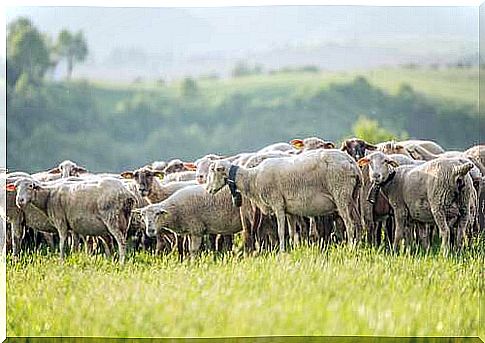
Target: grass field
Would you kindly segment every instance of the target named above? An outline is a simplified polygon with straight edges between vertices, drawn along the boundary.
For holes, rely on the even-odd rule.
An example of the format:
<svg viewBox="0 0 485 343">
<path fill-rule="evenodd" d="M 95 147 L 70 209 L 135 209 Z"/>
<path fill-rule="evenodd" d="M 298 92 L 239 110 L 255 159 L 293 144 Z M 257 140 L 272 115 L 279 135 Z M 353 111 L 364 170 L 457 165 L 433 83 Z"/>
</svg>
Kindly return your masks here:
<svg viewBox="0 0 485 343">
<path fill-rule="evenodd" d="M 355 70 L 348 72 L 337 72 L 323 71 L 316 73 L 285 73 L 269 75 L 259 75 L 217 80 L 197 80 L 202 92 L 207 98 L 212 99 L 236 92 L 258 94 L 262 92 L 266 93 L 270 90 L 277 93 L 287 94 L 289 90 L 296 90 L 303 94 L 315 92 L 322 88 L 328 87 L 332 83 L 341 83 L 350 82 L 358 76 L 363 76 L 373 85 L 378 87 L 394 95 L 402 84 L 408 84 L 416 90 L 437 101 L 450 101 L 458 103 L 478 105 L 478 68 L 462 69 L 452 68 L 435 70 L 426 68 L 412 69 L 388 67 L 361 71 Z M 102 96 L 98 97 L 109 103 L 121 99 L 135 90 L 146 92 L 152 92 L 167 97 L 175 97 L 179 91 L 179 83 L 175 82 L 166 86 L 162 86 L 149 82 L 128 84 L 102 82 L 94 82 Z"/>
<path fill-rule="evenodd" d="M 269 254 L 264 256 L 240 258 L 229 256 L 215 258 L 209 255 L 179 264 L 174 256 L 158 258 L 145 254 L 139 254 L 131 258 L 125 266 L 120 266 L 102 256 L 72 255 L 62 264 L 55 254 L 23 256 L 20 262 L 7 261 L 7 335 L 12 336 L 118 336 L 127 337 L 166 336 L 246 336 L 269 335 L 316 335 L 477 336 L 479 328 L 480 281 L 483 276 L 483 256 L 469 253 L 447 258 L 436 255 L 424 256 L 392 256 L 384 252 L 364 248 L 352 251 L 345 247 L 334 247 L 322 252 L 315 248 L 303 247 L 286 254 Z M 481 303 L 483 312 L 484 300 L 482 296 Z"/>
</svg>

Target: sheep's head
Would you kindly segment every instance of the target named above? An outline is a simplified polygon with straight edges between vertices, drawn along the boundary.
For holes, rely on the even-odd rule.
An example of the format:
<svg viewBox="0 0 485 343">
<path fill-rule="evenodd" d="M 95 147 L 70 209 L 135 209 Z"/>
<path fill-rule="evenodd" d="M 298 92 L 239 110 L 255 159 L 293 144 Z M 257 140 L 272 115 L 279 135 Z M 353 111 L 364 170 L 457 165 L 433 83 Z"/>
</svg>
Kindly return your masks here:
<svg viewBox="0 0 485 343">
<path fill-rule="evenodd" d="M 120 174 L 124 179 L 133 179 L 138 185 L 138 189 L 141 195 L 145 197 L 150 195 L 153 192 L 155 179 L 156 178 L 162 179 L 165 175 L 163 171 L 155 171 L 147 167 L 143 167 L 135 171 L 126 171 Z"/>
<path fill-rule="evenodd" d="M 399 166 L 398 163 L 385 154 L 381 152 L 374 152 L 358 160 L 358 165 L 362 167 L 362 166 L 369 165 L 369 175 L 371 180 L 377 184 L 385 183 L 388 179 L 392 171 L 392 168 L 395 168 Z"/>
<path fill-rule="evenodd" d="M 330 141 L 326 141 L 317 137 L 309 137 L 302 140 L 300 139 L 294 139 L 290 141 L 290 143 L 295 149 L 300 150 L 306 150 L 327 149 L 331 149 L 335 148 L 335 144 L 334 143 Z"/>
<path fill-rule="evenodd" d="M 194 171 L 196 167 L 195 168 L 195 164 L 191 163 L 185 163 L 178 159 L 175 159 L 170 161 L 167 165 L 164 170 L 165 174 L 176 173 L 174 172 L 190 171 Z"/>
<path fill-rule="evenodd" d="M 231 167 L 231 163 L 227 161 L 216 161 L 210 164 L 209 169 L 207 176 L 206 190 L 211 194 L 215 194 L 227 184 L 228 177 L 230 168 Z"/>
<path fill-rule="evenodd" d="M 377 146 L 378 150 L 384 153 L 385 154 L 402 154 L 412 158 L 412 157 L 404 146 L 394 141 L 387 141 L 389 142 L 379 143 Z"/>
<path fill-rule="evenodd" d="M 47 172 L 47 173 L 52 174 L 61 174 L 62 179 L 63 178 L 71 177 L 73 176 L 78 177 L 82 174 L 88 172 L 85 168 L 78 165 L 76 163 L 69 160 L 65 160 L 58 165 L 58 167 L 52 169 Z"/>
<path fill-rule="evenodd" d="M 196 171 L 196 181 L 200 184 L 204 184 L 207 180 L 207 176 L 209 169 L 210 166 L 213 161 L 221 159 L 222 157 L 217 155 L 211 154 L 209 154 L 195 161 Z"/>
<path fill-rule="evenodd" d="M 24 208 L 30 203 L 36 199 L 38 190 L 41 189 L 40 183 L 32 178 L 23 178 L 18 180 L 13 184 L 7 184 L 7 191 L 16 191 L 16 205 L 20 208 Z"/>
<path fill-rule="evenodd" d="M 170 213 L 159 204 L 154 204 L 145 207 L 141 209 L 136 209 L 132 211 L 134 214 L 138 214 L 142 217 L 145 224 L 145 228 L 147 236 L 151 237 L 155 237 L 159 232 L 160 228 L 164 227 L 165 220 L 170 216 Z"/>
<path fill-rule="evenodd" d="M 374 145 L 370 144 L 365 141 L 361 139 L 356 138 L 352 138 L 346 140 L 342 143 L 341 150 L 347 152 L 351 156 L 357 161 L 365 156 L 367 151 L 374 151 L 378 148 Z"/>
</svg>

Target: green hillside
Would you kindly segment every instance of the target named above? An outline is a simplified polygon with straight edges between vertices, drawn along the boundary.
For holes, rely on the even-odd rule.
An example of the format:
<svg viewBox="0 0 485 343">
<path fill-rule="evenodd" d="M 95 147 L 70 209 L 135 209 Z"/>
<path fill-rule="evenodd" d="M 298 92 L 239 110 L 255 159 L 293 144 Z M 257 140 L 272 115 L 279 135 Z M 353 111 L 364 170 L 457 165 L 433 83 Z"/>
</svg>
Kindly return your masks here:
<svg viewBox="0 0 485 343">
<path fill-rule="evenodd" d="M 206 78 L 174 82 L 167 85 L 154 83 L 111 84 L 104 82 L 45 83 L 41 86 L 19 82 L 14 89 L 7 89 L 8 128 L 8 168 L 16 170 L 36 170 L 50 167 L 66 157 L 86 165 L 92 170 L 119 170 L 136 167 L 151 160 L 177 157 L 189 160 L 210 152 L 228 154 L 243 150 L 253 150 L 270 143 L 314 135 L 336 141 L 352 133 L 352 127 L 358 118 L 364 116 L 378 121 L 380 125 L 398 135 L 405 133 L 411 137 L 435 139 L 448 149 L 463 149 L 478 142 L 480 126 L 478 119 L 478 71 L 474 69 L 448 69 L 444 70 L 387 68 L 377 70 L 347 73 L 313 72 L 297 72 L 257 75 L 220 80 Z"/>
</svg>

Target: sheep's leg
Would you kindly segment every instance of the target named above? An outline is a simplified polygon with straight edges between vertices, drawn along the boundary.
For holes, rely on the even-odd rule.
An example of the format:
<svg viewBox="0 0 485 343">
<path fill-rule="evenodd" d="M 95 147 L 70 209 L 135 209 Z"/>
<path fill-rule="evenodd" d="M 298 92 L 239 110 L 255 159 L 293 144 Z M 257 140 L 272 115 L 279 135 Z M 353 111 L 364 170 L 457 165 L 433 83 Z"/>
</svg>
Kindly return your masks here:
<svg viewBox="0 0 485 343">
<path fill-rule="evenodd" d="M 202 242 L 202 236 L 192 235 L 190 235 L 190 239 L 189 252 L 191 256 L 195 256 L 194 255 L 199 252 Z"/>
<path fill-rule="evenodd" d="M 429 240 L 429 228 L 427 224 L 425 224 L 419 223 L 418 225 L 417 223 L 418 231 L 418 236 L 422 247 L 427 253 L 429 250 L 430 243 Z"/>
<path fill-rule="evenodd" d="M 286 216 L 284 210 L 280 209 L 275 211 L 276 219 L 277 217 L 278 232 L 278 236 L 279 242 L 280 252 L 284 252 L 286 251 L 285 242 L 285 232 Z"/>
<path fill-rule="evenodd" d="M 296 216 L 292 215 L 288 215 L 287 217 L 289 236 L 293 247 L 296 247 L 299 243 L 299 237 L 296 228 Z"/>
<path fill-rule="evenodd" d="M 79 234 L 75 233 L 76 232 L 71 232 L 72 241 L 72 245 L 71 250 L 75 252 L 79 252 L 80 251 L 79 246 L 80 242 L 79 238 Z"/>
<path fill-rule="evenodd" d="M 398 210 L 400 211 L 395 211 L 395 232 L 393 246 L 394 252 L 399 252 L 399 246 L 404 236 L 404 231 L 405 233 L 406 227 L 407 213 L 403 210 Z"/>
<path fill-rule="evenodd" d="M 435 220 L 436 225 L 438 226 L 441 238 L 441 252 L 446 256 L 448 255 L 450 243 L 450 229 L 447 222 L 445 212 L 440 209 L 441 208 L 433 207 L 432 206 L 431 211 Z"/>
<path fill-rule="evenodd" d="M 343 221 L 346 229 L 347 235 L 347 242 L 349 246 L 354 246 L 360 239 L 359 230 L 360 232 L 360 219 L 354 201 L 352 201 L 349 203 L 344 203 L 340 200 L 336 202 L 338 213 Z"/>
<path fill-rule="evenodd" d="M 21 221 L 15 221 L 15 223 L 11 223 L 12 245 L 12 250 L 13 256 L 18 256 L 20 249 L 21 240 L 23 235 L 23 227 L 20 222 Z"/>
<path fill-rule="evenodd" d="M 60 256 L 61 260 L 64 260 L 65 256 L 65 244 L 68 234 L 67 230 L 59 230 L 59 242 Z"/>
<path fill-rule="evenodd" d="M 184 236 L 178 235 L 176 235 L 177 249 L 179 260 L 181 262 L 183 262 L 184 256 Z"/>
<path fill-rule="evenodd" d="M 119 260 L 120 264 L 124 264 L 125 260 L 126 250 L 126 242 L 125 238 L 121 232 L 113 228 L 109 229 L 109 230 L 111 234 L 117 242 L 119 255 Z"/>
</svg>

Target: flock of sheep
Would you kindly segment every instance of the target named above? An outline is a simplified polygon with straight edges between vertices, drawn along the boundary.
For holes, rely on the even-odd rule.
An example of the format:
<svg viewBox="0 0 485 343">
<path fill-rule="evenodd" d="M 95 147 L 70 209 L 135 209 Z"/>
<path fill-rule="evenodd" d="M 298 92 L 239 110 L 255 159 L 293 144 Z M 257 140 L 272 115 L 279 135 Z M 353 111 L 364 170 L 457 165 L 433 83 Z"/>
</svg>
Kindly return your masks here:
<svg viewBox="0 0 485 343">
<path fill-rule="evenodd" d="M 64 161 L 57 167 L 47 171 L 31 174 L 21 172 L 3 173 L 6 190 L 1 213 L 7 222 L 7 234 L 0 243 L 15 255 L 24 249 L 46 244 L 59 249 L 63 259 L 67 249 L 103 250 L 107 254 L 111 253 L 116 242 L 120 263 L 124 261 L 128 242 L 135 249 L 153 249 L 158 253 L 177 249 L 181 260 L 186 253 L 194 254 L 202 249 L 222 251 L 233 250 L 233 234 L 242 232 L 243 248 L 248 253 L 269 249 L 284 251 L 299 244 L 329 244 L 333 242 L 346 242 L 353 246 L 366 242 L 375 245 L 383 244 L 398 251 L 403 243 L 407 248 L 419 246 L 428 251 L 434 238 L 441 240 L 441 250 L 445 255 L 452 249 L 461 249 L 480 233 L 483 214 L 483 182 L 485 174 L 485 154 L 482 146 L 475 146 L 463 152 L 446 151 L 435 142 L 423 140 L 393 141 L 372 145 L 359 138 L 347 139 L 338 150 L 334 143 L 314 137 L 270 145 L 258 151 L 226 157 L 210 154 L 190 163 L 174 160 L 167 162 L 157 161 L 136 170 L 115 174 L 95 174 L 71 161 Z"/>
</svg>

